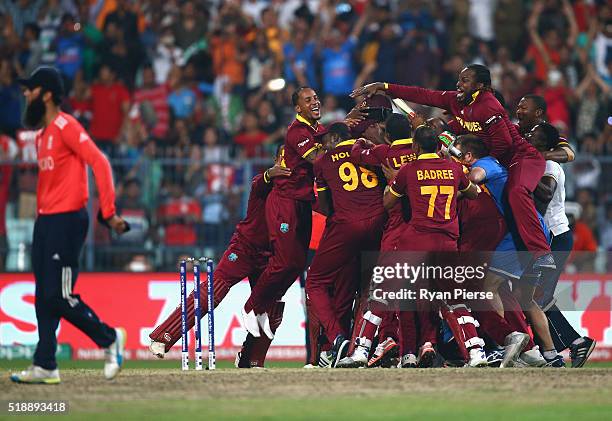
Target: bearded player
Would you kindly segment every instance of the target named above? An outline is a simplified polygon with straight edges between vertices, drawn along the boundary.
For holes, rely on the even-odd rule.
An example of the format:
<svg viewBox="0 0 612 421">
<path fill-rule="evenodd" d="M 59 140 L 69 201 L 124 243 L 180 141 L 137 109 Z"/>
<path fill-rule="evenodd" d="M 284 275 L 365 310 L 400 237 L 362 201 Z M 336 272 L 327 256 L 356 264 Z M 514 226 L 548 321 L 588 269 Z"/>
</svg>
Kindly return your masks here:
<svg viewBox="0 0 612 421">
<path fill-rule="evenodd" d="M 459 76 L 456 91 L 436 91 L 416 87 L 404 86 L 378 82 L 367 85 L 354 91 L 353 96 L 371 95 L 380 92 L 409 101 L 444 109 L 450 113 L 455 119 L 449 123 L 455 133 L 472 133 L 477 135 L 487 146 L 492 156 L 508 169 L 508 180 L 506 188 L 506 196 L 514 217 L 519 235 L 528 250 L 532 253 L 533 261 L 531 271 L 535 273 L 555 269 L 554 259 L 539 222 L 536 209 L 531 196 L 544 172 L 545 164 L 544 160 L 537 150 L 522 138 L 516 128 L 511 122 L 506 112 L 494 95 L 491 86 L 490 72 L 484 65 L 472 64 L 462 70 Z"/>
<path fill-rule="evenodd" d="M 245 218 L 238 223 L 228 247 L 215 268 L 213 276 L 215 280 L 214 303 L 215 307 L 222 301 L 232 287 L 247 277 L 254 286 L 267 264 L 270 254 L 270 247 L 266 230 L 265 207 L 266 200 L 272 188 L 272 180 L 278 177 L 290 177 L 291 169 L 280 166 L 279 158 L 282 154 L 282 146 L 277 152 L 274 166 L 263 173 L 255 176 L 252 181 Z M 161 323 L 153 331 L 149 336 L 152 341 L 148 349 L 156 356 L 161 359 L 181 337 L 181 310 L 179 306 Z M 238 357 L 236 365 L 240 367 L 263 366 L 266 354 L 271 341 L 267 337 L 258 339 L 249 334 Z M 271 329 L 275 330 L 280 324 L 285 303 L 277 302 L 272 305 L 271 314 Z M 195 323 L 194 314 L 193 291 L 187 301 L 187 329 L 191 329 Z M 201 312 L 202 318 L 208 311 L 206 298 L 207 280 L 201 283 Z"/>
<path fill-rule="evenodd" d="M 268 235 L 272 254 L 264 271 L 253 289 L 242 311 L 244 326 L 254 337 L 260 337 L 261 328 L 270 340 L 274 336 L 270 328 L 270 321 L 267 312 L 271 305 L 283 296 L 286 291 L 304 269 L 311 235 L 312 215 L 312 203 L 314 199 L 313 185 L 314 175 L 312 165 L 318 156 L 325 153 L 314 137 L 324 129 L 318 121 L 321 117 L 321 105 L 317 93 L 310 87 L 301 87 L 293 93 L 292 100 L 296 113 L 296 117 L 289 127 L 286 134 L 281 165 L 291 169 L 291 175 L 273 180 L 273 187 L 267 199 L 265 212 Z"/>
</svg>

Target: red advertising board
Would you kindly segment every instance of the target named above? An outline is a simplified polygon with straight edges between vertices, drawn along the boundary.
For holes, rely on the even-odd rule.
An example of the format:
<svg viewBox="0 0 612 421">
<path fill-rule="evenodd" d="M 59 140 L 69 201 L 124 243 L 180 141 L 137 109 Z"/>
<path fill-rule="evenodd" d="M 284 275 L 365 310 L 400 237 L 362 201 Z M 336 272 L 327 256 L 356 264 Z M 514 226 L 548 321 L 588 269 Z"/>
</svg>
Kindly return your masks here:
<svg viewBox="0 0 612 421">
<path fill-rule="evenodd" d="M 147 350 L 149 332 L 179 304 L 179 285 L 177 273 L 82 273 L 73 291 L 98 314 L 102 320 L 112 326 L 123 326 L 128 332 L 128 358 L 146 359 L 152 357 Z M 612 274 L 563 275 L 557 291 L 559 305 L 580 334 L 591 336 L 599 342 L 592 359 L 612 360 Z M 36 321 L 34 307 L 34 283 L 32 274 L 0 274 L 0 345 L 11 345 L 15 344 L 32 345 L 37 343 Z M 297 281 L 285 295 L 286 306 L 283 323 L 277 332 L 269 355 L 270 359 L 302 360 L 305 356 L 305 331 L 302 292 Z M 215 312 L 217 358 L 233 359 L 246 334 L 241 325 L 240 310 L 249 294 L 249 282 L 243 281 L 232 289 L 224 301 Z M 97 350 L 92 341 L 67 322 L 61 321 L 57 340 L 72 346 L 74 358 L 102 358 L 102 352 Z M 178 357 L 180 342 L 170 354 L 169 358 Z M 203 342 L 207 343 L 206 330 L 203 324 Z"/>
</svg>

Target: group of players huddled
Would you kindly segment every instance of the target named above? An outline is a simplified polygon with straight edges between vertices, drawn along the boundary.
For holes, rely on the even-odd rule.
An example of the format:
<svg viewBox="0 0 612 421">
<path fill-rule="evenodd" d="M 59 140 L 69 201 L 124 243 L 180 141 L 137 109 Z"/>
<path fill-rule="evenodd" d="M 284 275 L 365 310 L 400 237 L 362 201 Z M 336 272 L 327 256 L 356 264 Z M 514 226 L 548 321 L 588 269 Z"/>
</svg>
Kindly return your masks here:
<svg viewBox="0 0 612 421">
<path fill-rule="evenodd" d="M 472 63 L 460 72 L 456 91 L 440 91 L 375 82 L 352 92 L 357 105 L 343 120 L 324 127 L 319 122 L 322 107 L 315 90 L 302 86 L 291 97 L 297 114 L 277 154 L 274 166 L 253 178 L 245 219 L 240 222 L 215 271 L 214 305 L 218 305 L 233 285 L 248 277 L 252 292 L 242 310 L 243 323 L 248 333 L 235 362 L 238 368 L 263 367 L 267 351 L 282 319 L 284 304 L 280 299 L 306 268 L 313 210 L 327 216 L 324 232 L 306 275 L 306 301 L 309 337 L 309 367 L 428 367 L 444 365 L 518 367 L 566 367 L 560 352 L 569 347 L 572 367 L 582 367 L 595 347 L 593 339 L 579 336 L 555 305 L 554 290 L 572 246 L 572 235 L 565 212 L 564 172 L 559 163 L 574 160 L 574 151 L 556 129 L 545 121 L 546 105 L 540 96 L 526 95 L 517 108 L 518 125 L 510 121 L 501 96 L 492 90 L 489 69 Z M 415 300 L 412 308 L 401 308 L 370 293 L 371 270 L 362 261 L 366 252 L 378 252 L 377 266 L 440 262 L 440 256 L 468 256 L 486 259 L 487 273 L 479 284 L 466 287 L 489 293 L 478 305 L 463 298 Z M 150 334 L 152 353 L 161 358 L 181 338 L 181 320 L 179 307 Z M 443 109 L 448 117 L 425 120 L 402 101 Z M 433 291 L 442 291 L 449 287 L 438 280 L 426 285 Z M 188 301 L 188 328 L 194 324 L 192 295 Z"/>
</svg>

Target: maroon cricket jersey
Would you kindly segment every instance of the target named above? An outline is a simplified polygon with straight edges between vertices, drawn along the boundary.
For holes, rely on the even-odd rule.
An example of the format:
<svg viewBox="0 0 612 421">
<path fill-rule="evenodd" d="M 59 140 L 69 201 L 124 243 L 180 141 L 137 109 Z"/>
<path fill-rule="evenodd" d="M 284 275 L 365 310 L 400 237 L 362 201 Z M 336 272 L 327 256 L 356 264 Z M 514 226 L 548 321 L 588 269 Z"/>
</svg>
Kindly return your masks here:
<svg viewBox="0 0 612 421">
<path fill-rule="evenodd" d="M 411 218 L 408 225 L 420 232 L 442 233 L 456 240 L 459 235 L 459 227 L 457 215 L 457 193 L 469 187 L 470 183 L 463 171 L 462 166 L 456 162 L 443 159 L 434 153 L 420 154 L 418 159 L 403 166 L 399 171 L 390 187 L 390 192 L 398 197 L 408 196 L 411 210 Z"/>
<path fill-rule="evenodd" d="M 387 163 L 393 168 L 398 170 L 406 163 L 416 160 L 416 155 L 412 148 L 413 142 L 411 138 L 395 140 L 391 145 L 377 145 L 371 148 L 367 148 L 362 142 L 357 141 L 353 146 L 351 152 L 351 160 L 357 164 L 380 166 Z M 389 230 L 401 226 L 404 222 L 402 207 L 401 203 L 396 203 L 392 208 L 388 210 L 388 219 L 384 230 Z"/>
<path fill-rule="evenodd" d="M 291 175 L 288 177 L 278 177 L 273 180 L 274 188 L 278 190 L 282 196 L 296 200 L 309 201 L 314 201 L 315 199 L 313 188 L 314 175 L 311 163 L 303 158 L 309 154 L 320 145 L 315 141 L 315 134 L 324 129 L 322 124 L 311 125 L 308 121 L 299 115 L 295 119 L 288 128 L 283 149 L 281 153 L 281 166 L 291 169 Z"/>
<path fill-rule="evenodd" d="M 446 110 L 452 114 L 455 119 L 448 122 L 453 132 L 457 134 L 471 133 L 479 137 L 488 147 L 491 155 L 497 159 L 503 166 L 508 167 L 514 161 L 522 156 L 537 154 L 537 150 L 522 137 L 516 127 L 510 120 L 506 111 L 492 93 L 487 91 L 478 91 L 473 94 L 471 102 L 466 105 L 457 100 L 457 91 L 437 91 L 416 87 L 388 84 L 388 92 L 395 97 L 424 105 L 432 106 Z"/>
<path fill-rule="evenodd" d="M 494 200 L 483 185 L 483 192 L 479 194 L 477 198 L 473 200 L 462 200 L 458 201 L 457 209 L 459 221 L 460 233 L 458 245 L 460 251 L 465 252 L 488 251 L 494 251 L 506 233 L 507 227 L 503 216 L 497 207 Z"/>
<path fill-rule="evenodd" d="M 383 205 L 381 183 L 375 172 L 361 165 L 355 165 L 351 160 L 351 150 L 356 140 L 348 140 L 338 143 L 335 148 L 327 152 L 315 161 L 314 168 L 318 191 L 331 190 L 334 211 L 331 217 L 333 221 L 342 223 L 361 220 L 381 215 L 385 212 Z"/>
<path fill-rule="evenodd" d="M 245 218 L 238 223 L 235 231 L 243 237 L 254 249 L 263 250 L 268 250 L 270 249 L 265 213 L 266 198 L 272 189 L 272 184 L 269 180 L 267 183 L 262 174 L 258 174 L 252 179 L 251 190 L 248 200 L 247 210 Z"/>
</svg>

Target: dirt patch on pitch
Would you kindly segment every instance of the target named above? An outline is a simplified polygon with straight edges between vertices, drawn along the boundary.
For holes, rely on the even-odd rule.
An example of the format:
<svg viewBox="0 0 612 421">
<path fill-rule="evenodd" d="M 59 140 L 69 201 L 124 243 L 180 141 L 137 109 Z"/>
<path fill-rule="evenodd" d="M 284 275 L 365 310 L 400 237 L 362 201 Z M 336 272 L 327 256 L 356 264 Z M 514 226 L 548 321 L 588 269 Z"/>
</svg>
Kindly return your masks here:
<svg viewBox="0 0 612 421">
<path fill-rule="evenodd" d="M 521 370 L 513 369 L 431 369 L 427 370 L 365 369 L 344 370 L 312 369 L 221 370 L 183 373 L 178 370 L 127 369 L 114 381 L 103 380 L 100 370 L 66 370 L 62 372 L 62 384 L 54 386 L 18 385 L 9 381 L 7 372 L 3 373 L 0 382 L 0 394 L 3 400 L 45 400 L 58 399 L 69 400 L 72 411 L 100 411 L 112 402 L 139 401 L 240 399 L 284 398 L 351 397 L 368 397 L 409 394 L 413 396 L 436 394 L 440 396 L 456 396 L 468 394 L 470 399 L 483 395 L 492 398 L 506 396 L 537 402 L 559 396 L 594 403 L 612 403 L 612 370 L 608 369 L 525 369 Z"/>
</svg>

